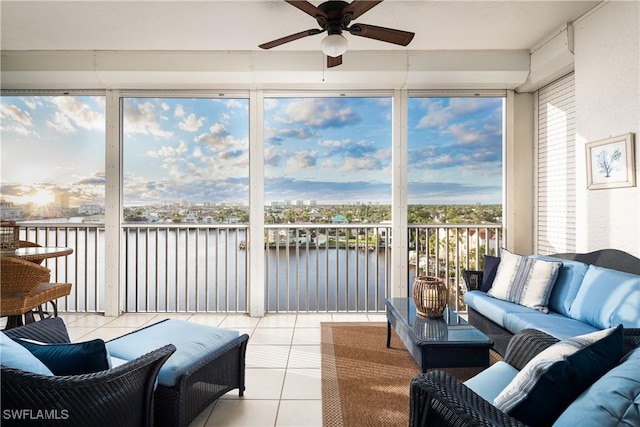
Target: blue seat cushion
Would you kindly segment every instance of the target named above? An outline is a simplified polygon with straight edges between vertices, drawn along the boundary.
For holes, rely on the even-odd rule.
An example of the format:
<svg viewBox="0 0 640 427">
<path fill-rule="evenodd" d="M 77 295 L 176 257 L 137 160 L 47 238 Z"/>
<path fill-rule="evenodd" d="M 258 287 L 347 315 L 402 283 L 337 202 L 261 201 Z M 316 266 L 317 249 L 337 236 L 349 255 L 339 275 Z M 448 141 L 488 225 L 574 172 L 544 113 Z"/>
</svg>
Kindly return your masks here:
<svg viewBox="0 0 640 427">
<path fill-rule="evenodd" d="M 175 385 L 183 373 L 199 361 L 206 358 L 237 338 L 240 335 L 238 331 L 174 319 L 170 319 L 147 327 L 107 342 L 107 348 L 112 356 L 129 361 L 168 344 L 172 344 L 177 348 L 161 368 L 158 377 L 158 382 L 163 386 L 171 387 Z"/>
<path fill-rule="evenodd" d="M 464 296 L 465 303 L 479 313 L 488 318 L 500 326 L 505 327 L 504 320 L 505 315 L 509 313 L 528 313 L 538 311 L 509 301 L 502 300 L 492 297 L 486 293 L 479 290 L 472 291 L 466 292 Z"/>
<path fill-rule="evenodd" d="M 571 317 L 588 323 L 601 329 L 614 327 L 620 324 L 627 328 L 640 328 L 640 322 L 640 275 L 636 275 L 591 265 L 586 273 L 581 286 L 571 307 L 570 312 Z"/>
<path fill-rule="evenodd" d="M 569 311 L 574 300 L 577 294 L 584 277 L 590 265 L 578 261 L 561 259 L 555 257 L 539 255 L 532 255 L 533 258 L 548 261 L 557 261 L 562 262 L 562 266 L 559 271 L 549 299 L 549 309 L 569 317 Z"/>
<path fill-rule="evenodd" d="M 23 371 L 48 376 L 53 376 L 53 374 L 49 368 L 24 347 L 2 332 L 0 332 L 0 364 L 10 368 L 19 369 Z"/>
<path fill-rule="evenodd" d="M 518 373 L 518 370 L 504 361 L 498 361 L 489 367 L 463 383 L 488 402 L 492 402 L 515 377 Z"/>
<path fill-rule="evenodd" d="M 636 348 L 627 358 L 623 359 L 622 363 L 608 372 L 577 398 L 560 416 L 554 423 L 554 427 L 572 427 L 576 426 L 587 427 L 618 426 L 640 426 L 640 348 Z"/>
<path fill-rule="evenodd" d="M 558 313 L 551 312 L 547 313 L 537 312 L 529 313 L 509 313 L 504 315 L 504 327 L 514 334 L 528 328 L 540 330 L 561 340 L 576 336 L 594 332 L 600 329 L 584 322 L 564 316 Z"/>
</svg>

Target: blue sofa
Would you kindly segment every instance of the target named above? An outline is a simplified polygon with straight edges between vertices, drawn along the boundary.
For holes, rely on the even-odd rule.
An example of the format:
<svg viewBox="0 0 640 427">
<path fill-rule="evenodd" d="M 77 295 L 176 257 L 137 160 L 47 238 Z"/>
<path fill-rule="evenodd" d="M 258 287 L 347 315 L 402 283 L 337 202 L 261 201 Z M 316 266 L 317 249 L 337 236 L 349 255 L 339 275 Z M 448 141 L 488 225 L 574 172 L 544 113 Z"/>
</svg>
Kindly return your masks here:
<svg viewBox="0 0 640 427">
<path fill-rule="evenodd" d="M 546 261 L 557 261 L 563 263 L 559 269 L 548 300 L 548 313 L 515 303 L 495 298 L 479 289 L 471 289 L 463 296 L 468 307 L 469 322 L 494 340 L 494 348 L 500 355 L 504 355 L 509 341 L 513 335 L 525 329 L 534 329 L 542 331 L 560 340 L 623 324 L 624 328 L 640 328 L 640 259 L 621 251 L 613 249 L 607 249 L 584 254 L 556 254 L 552 256 L 534 255 L 530 258 Z M 471 282 L 480 284 L 484 272 L 474 272 L 480 276 Z"/>
</svg>

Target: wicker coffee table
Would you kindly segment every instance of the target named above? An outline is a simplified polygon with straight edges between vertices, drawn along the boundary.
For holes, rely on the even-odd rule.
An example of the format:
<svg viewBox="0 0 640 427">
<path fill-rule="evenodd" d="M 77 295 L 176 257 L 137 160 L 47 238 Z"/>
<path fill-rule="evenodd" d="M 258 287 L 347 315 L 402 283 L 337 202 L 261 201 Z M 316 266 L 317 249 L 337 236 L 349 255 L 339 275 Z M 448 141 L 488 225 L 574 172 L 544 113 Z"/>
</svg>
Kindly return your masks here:
<svg viewBox="0 0 640 427">
<path fill-rule="evenodd" d="M 391 328 L 393 328 L 421 368 L 422 372 L 432 368 L 473 367 L 484 367 L 489 366 L 489 351 L 494 342 L 477 329 L 469 324 L 452 310 L 446 309 L 442 318 L 427 318 L 417 315 L 416 308 L 412 298 L 390 298 L 385 301 L 387 311 L 387 347 L 390 347 Z"/>
</svg>

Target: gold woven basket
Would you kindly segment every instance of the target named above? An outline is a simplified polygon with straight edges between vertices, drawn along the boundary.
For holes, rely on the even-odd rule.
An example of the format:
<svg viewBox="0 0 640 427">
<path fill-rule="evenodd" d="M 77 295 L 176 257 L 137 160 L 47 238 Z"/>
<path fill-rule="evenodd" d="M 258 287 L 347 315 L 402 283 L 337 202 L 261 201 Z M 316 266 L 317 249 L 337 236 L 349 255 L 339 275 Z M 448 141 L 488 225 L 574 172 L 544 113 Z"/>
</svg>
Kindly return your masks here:
<svg viewBox="0 0 640 427">
<path fill-rule="evenodd" d="M 445 282 L 440 278 L 429 276 L 417 276 L 414 281 L 413 286 L 413 297 L 418 314 L 425 317 L 436 318 L 442 316 L 448 300 L 448 291 Z"/>
</svg>

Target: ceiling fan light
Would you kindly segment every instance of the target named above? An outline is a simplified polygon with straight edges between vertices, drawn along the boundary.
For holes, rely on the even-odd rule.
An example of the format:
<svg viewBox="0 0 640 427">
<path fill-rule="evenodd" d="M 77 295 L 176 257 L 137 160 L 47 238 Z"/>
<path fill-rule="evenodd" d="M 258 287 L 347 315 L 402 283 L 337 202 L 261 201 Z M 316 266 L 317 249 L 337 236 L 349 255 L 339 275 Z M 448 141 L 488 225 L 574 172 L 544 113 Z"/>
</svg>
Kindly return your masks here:
<svg viewBox="0 0 640 427">
<path fill-rule="evenodd" d="M 321 48 L 323 53 L 328 56 L 332 57 L 336 57 L 340 56 L 346 52 L 348 46 L 348 42 L 346 38 L 340 34 L 330 34 L 323 38 L 321 44 Z"/>
</svg>

